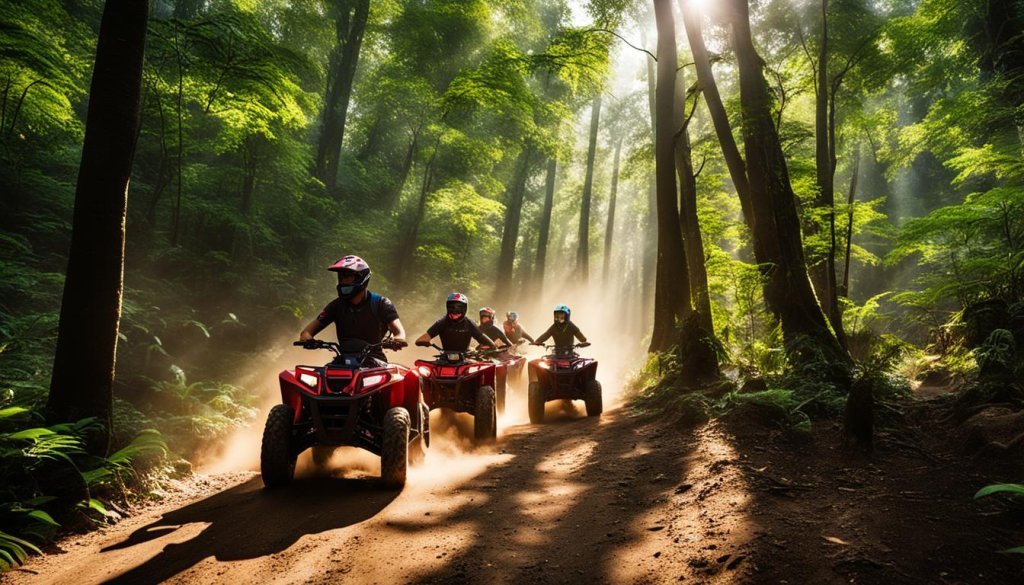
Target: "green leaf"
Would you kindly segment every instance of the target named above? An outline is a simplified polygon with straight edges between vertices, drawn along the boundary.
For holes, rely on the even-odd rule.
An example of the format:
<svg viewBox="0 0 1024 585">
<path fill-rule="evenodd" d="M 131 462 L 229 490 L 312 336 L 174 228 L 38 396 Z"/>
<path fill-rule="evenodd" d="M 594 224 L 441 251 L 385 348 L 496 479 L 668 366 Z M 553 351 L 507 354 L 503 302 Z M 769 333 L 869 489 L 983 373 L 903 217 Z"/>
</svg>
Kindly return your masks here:
<svg viewBox="0 0 1024 585">
<path fill-rule="evenodd" d="M 997 493 L 1008 493 L 1013 495 L 1024 496 L 1024 485 L 1018 484 L 995 484 L 984 487 L 973 496 L 976 499 Z"/>
</svg>

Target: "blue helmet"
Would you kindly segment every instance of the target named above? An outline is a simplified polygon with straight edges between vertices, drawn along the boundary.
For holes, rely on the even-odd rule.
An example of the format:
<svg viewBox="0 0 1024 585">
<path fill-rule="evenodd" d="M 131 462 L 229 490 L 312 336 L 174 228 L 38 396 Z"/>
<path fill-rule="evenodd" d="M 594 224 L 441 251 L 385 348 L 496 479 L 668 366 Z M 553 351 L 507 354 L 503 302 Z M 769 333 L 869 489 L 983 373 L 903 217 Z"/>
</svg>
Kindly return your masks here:
<svg viewBox="0 0 1024 585">
<path fill-rule="evenodd" d="M 553 312 L 556 313 L 561 312 L 565 313 L 567 322 L 571 317 L 571 310 L 567 305 L 563 304 L 558 304 L 560 305 L 556 305 Z"/>
</svg>

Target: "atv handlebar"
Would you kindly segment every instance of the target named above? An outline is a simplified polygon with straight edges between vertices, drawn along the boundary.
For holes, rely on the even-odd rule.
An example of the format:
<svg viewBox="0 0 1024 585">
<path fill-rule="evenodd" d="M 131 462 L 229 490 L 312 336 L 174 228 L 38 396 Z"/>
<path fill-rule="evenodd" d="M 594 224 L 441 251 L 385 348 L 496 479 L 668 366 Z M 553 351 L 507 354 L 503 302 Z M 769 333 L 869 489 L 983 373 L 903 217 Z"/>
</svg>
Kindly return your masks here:
<svg viewBox="0 0 1024 585">
<path fill-rule="evenodd" d="M 560 346 L 556 344 L 539 344 L 534 342 L 532 345 L 541 346 L 545 347 L 547 349 L 553 349 L 564 348 L 568 349 L 583 348 L 589 347 L 591 344 L 590 342 L 583 342 L 569 346 Z"/>
<path fill-rule="evenodd" d="M 342 355 L 341 347 L 339 343 L 314 339 L 293 342 L 293 346 L 300 346 L 310 350 L 321 349 L 327 349 L 331 351 L 336 355 Z M 365 356 L 376 349 L 398 350 L 408 345 L 404 340 L 399 340 L 389 337 L 376 344 L 368 344 L 361 349 L 360 353 Z"/>
</svg>

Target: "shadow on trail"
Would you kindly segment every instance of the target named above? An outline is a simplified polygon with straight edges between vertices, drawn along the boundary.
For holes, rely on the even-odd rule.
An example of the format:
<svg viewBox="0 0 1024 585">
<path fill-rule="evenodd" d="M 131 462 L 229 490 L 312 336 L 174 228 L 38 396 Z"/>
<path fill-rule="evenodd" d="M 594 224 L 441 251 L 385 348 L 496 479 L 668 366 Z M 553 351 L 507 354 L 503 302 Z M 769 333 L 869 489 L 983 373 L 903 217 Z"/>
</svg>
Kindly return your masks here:
<svg viewBox="0 0 1024 585">
<path fill-rule="evenodd" d="M 692 445 L 689 438 L 643 425 L 618 408 L 601 419 L 581 417 L 567 412 L 551 417 L 551 422 L 522 434 L 514 432 L 505 447 L 516 454 L 508 463 L 490 468 L 459 488 L 472 494 L 470 501 L 446 513 L 432 515 L 430 521 L 389 522 L 389 528 L 412 537 L 455 528 L 469 545 L 451 553 L 444 565 L 431 572 L 405 574 L 405 579 L 419 583 L 520 583 L 613 582 L 622 580 L 618 573 L 622 554 L 643 538 L 647 528 L 644 518 L 655 504 L 670 496 L 685 476 Z"/>
<path fill-rule="evenodd" d="M 321 478 L 298 480 L 281 489 L 263 490 L 261 479 L 257 477 L 243 484 L 182 508 L 166 513 L 159 520 L 138 529 L 122 542 L 105 548 L 102 552 L 129 548 L 170 534 L 190 523 L 208 523 L 198 535 L 184 542 L 167 544 L 156 556 L 111 579 L 111 583 L 157 583 L 169 579 L 211 556 L 220 561 L 233 561 L 261 557 L 285 550 L 303 536 L 345 527 L 367 520 L 381 511 L 399 495 L 399 491 L 382 488 L 377 480 Z"/>
</svg>

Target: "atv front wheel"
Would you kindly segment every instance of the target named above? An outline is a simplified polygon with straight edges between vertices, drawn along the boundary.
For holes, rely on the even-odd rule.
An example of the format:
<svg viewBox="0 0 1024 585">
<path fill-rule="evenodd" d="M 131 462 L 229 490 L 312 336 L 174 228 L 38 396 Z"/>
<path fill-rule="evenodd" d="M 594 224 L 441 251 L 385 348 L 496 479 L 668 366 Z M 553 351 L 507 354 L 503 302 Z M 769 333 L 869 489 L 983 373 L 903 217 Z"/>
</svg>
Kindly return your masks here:
<svg viewBox="0 0 1024 585">
<path fill-rule="evenodd" d="M 539 382 L 530 382 L 528 389 L 528 409 L 530 422 L 533 424 L 540 424 L 544 422 L 545 410 L 545 398 L 543 389 Z"/>
<path fill-rule="evenodd" d="M 489 442 L 496 439 L 496 396 L 494 388 L 490 386 L 482 386 L 477 391 L 474 419 L 474 434 L 477 442 Z"/>
<path fill-rule="evenodd" d="M 600 382 L 596 380 L 590 380 L 586 382 L 585 393 L 585 401 L 587 416 L 592 417 L 599 416 L 603 410 L 602 388 Z"/>
<path fill-rule="evenodd" d="M 296 455 L 292 451 L 292 427 L 294 416 L 294 410 L 287 404 L 278 404 L 273 407 L 268 415 L 262 439 L 261 454 L 261 475 L 264 485 L 268 488 L 284 486 L 292 480 L 294 474 Z"/>
<path fill-rule="evenodd" d="M 409 448 L 410 416 L 407 410 L 401 407 L 396 407 L 388 410 L 385 415 L 383 426 L 383 436 L 381 456 L 381 476 L 383 483 L 391 487 L 400 487 L 405 484 L 407 475 Z"/>
</svg>

